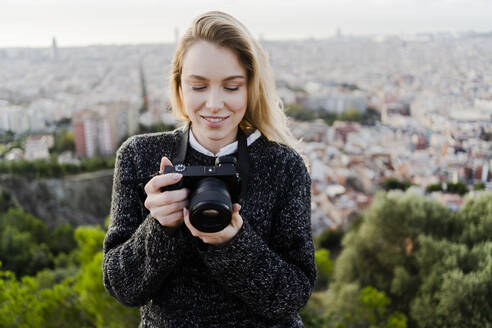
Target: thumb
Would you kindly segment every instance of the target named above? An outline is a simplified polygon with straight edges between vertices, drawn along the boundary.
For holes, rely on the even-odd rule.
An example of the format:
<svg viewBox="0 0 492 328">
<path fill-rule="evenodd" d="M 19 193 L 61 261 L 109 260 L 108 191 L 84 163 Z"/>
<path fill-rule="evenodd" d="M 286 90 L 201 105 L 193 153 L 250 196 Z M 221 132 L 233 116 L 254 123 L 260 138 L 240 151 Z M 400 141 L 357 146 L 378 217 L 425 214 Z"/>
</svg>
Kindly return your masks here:
<svg viewBox="0 0 492 328">
<path fill-rule="evenodd" d="M 234 204 L 233 205 L 233 211 L 231 221 L 232 226 L 236 228 L 238 230 L 242 227 L 243 223 L 243 220 L 239 212 L 242 206 L 237 203 Z"/>
<path fill-rule="evenodd" d="M 172 162 L 166 157 L 165 156 L 161 158 L 160 167 L 160 172 L 162 173 L 164 171 L 164 167 L 167 166 L 172 166 Z"/>
<path fill-rule="evenodd" d="M 236 213 L 238 213 L 240 211 L 241 207 L 241 205 L 237 203 L 234 203 L 233 206 L 233 214 Z"/>
</svg>

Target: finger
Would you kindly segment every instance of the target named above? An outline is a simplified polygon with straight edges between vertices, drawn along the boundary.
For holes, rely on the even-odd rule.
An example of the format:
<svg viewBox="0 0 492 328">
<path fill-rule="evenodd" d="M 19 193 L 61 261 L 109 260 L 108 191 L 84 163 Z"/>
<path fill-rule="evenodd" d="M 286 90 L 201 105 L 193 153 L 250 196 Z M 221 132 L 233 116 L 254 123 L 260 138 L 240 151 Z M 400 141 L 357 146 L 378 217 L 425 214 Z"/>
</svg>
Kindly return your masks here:
<svg viewBox="0 0 492 328">
<path fill-rule="evenodd" d="M 151 193 L 149 194 L 148 194 L 144 202 L 144 207 L 148 209 L 149 211 L 153 209 L 154 206 L 155 208 L 156 198 L 158 195 L 159 194 Z"/>
<path fill-rule="evenodd" d="M 170 205 L 170 204 L 183 201 L 187 199 L 189 192 L 189 190 L 185 188 L 181 188 L 183 189 L 176 190 L 166 191 L 161 194 L 159 203 L 161 206 L 164 205 Z"/>
<path fill-rule="evenodd" d="M 164 170 L 165 166 L 172 166 L 172 162 L 166 157 L 165 156 L 161 158 L 160 167 L 160 171 L 158 172 L 162 173 Z"/>
<path fill-rule="evenodd" d="M 186 201 L 189 193 L 188 189 L 182 188 L 184 189 L 174 190 L 156 193 L 152 193 L 148 195 L 144 203 L 145 207 L 150 210 L 151 208 L 167 206 L 172 205 L 175 203 Z M 173 209 L 172 212 L 173 212 L 177 209 Z"/>
<path fill-rule="evenodd" d="M 175 184 L 182 178 L 182 174 L 178 173 L 171 173 L 167 174 L 164 174 L 155 176 L 145 185 L 144 190 L 145 190 L 147 194 L 154 192 L 160 192 L 160 188 L 167 186 L 169 186 Z"/>
<path fill-rule="evenodd" d="M 184 201 L 178 202 L 167 205 L 154 208 L 152 212 L 161 217 L 162 217 L 172 214 L 170 213 L 178 212 L 182 213 L 183 208 L 184 208 L 188 205 L 188 201 L 186 200 Z"/>
<path fill-rule="evenodd" d="M 183 220 L 186 226 L 190 231 L 192 235 L 196 237 L 198 235 L 198 231 L 191 225 L 189 217 L 189 212 L 186 207 L 185 209 L 184 207 L 183 212 Z"/>
<path fill-rule="evenodd" d="M 183 220 L 183 215 L 182 211 L 178 211 L 173 213 L 172 213 L 163 217 L 158 217 L 156 218 L 162 226 L 175 226 L 180 224 Z"/>
</svg>

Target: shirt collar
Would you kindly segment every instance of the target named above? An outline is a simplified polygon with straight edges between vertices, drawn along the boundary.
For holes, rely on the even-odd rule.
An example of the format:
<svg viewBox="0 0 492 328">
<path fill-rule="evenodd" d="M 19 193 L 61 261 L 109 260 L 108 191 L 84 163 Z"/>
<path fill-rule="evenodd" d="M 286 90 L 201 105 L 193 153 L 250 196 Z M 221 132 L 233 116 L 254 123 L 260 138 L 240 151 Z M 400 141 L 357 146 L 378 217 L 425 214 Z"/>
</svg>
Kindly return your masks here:
<svg viewBox="0 0 492 328">
<path fill-rule="evenodd" d="M 229 155 L 233 153 L 237 150 L 238 146 L 237 147 L 238 142 L 236 141 L 221 148 L 217 154 L 213 153 L 201 145 L 196 139 L 193 134 L 191 129 L 189 129 L 189 143 L 192 148 L 199 152 L 208 156 L 217 157 Z M 248 146 L 255 141 L 261 136 L 261 132 L 257 129 L 252 134 L 248 136 L 247 141 L 247 146 Z"/>
</svg>

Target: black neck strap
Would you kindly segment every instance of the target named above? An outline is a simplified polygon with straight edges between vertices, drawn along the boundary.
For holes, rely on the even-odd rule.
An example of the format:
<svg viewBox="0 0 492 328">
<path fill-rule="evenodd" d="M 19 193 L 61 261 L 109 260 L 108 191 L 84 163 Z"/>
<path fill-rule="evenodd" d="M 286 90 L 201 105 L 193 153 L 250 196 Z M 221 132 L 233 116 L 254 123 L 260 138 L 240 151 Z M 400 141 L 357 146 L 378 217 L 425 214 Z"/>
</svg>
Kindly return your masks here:
<svg viewBox="0 0 492 328">
<path fill-rule="evenodd" d="M 176 166 L 178 164 L 184 164 L 188 146 L 189 142 L 189 128 L 191 123 L 186 125 L 183 129 L 181 133 L 177 151 L 177 155 L 173 161 L 173 165 Z"/>
<path fill-rule="evenodd" d="M 247 186 L 249 174 L 249 157 L 247 147 L 247 141 L 246 137 L 244 133 L 240 127 L 238 127 L 237 135 L 238 147 L 238 155 L 239 171 L 241 182 L 241 188 L 240 199 L 243 200 L 246 195 L 247 191 Z M 178 164 L 184 164 L 189 143 L 189 131 L 191 123 L 187 124 L 182 131 L 178 147 L 177 154 L 173 162 L 174 166 Z"/>
<path fill-rule="evenodd" d="M 238 125 L 238 132 L 237 136 L 238 142 L 238 157 L 239 167 L 238 169 L 240 174 L 241 182 L 241 190 L 240 197 L 241 201 L 244 201 L 247 192 L 247 188 L 249 175 L 249 159 L 247 145 L 247 138 L 242 130 Z"/>
</svg>

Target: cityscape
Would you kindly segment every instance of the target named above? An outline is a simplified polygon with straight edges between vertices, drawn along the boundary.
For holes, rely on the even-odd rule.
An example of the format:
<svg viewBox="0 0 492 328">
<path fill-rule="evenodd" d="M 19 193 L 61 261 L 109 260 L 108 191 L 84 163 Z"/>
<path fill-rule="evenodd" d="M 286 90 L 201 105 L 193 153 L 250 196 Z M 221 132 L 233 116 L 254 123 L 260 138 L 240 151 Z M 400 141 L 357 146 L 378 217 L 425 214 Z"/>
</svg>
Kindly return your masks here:
<svg viewBox="0 0 492 328">
<path fill-rule="evenodd" d="M 432 33 L 409 36 L 362 37 L 346 36 L 340 33 L 330 38 L 289 41 L 261 41 L 268 53 L 275 73 L 278 92 L 288 113 L 295 109 L 298 115 L 291 118 L 290 125 L 294 135 L 302 140 L 300 148 L 308 158 L 312 180 L 312 220 L 313 234 L 318 234 L 327 228 L 348 229 L 390 178 L 409 183 L 412 190 L 440 202 L 453 211 L 459 210 L 465 198 L 492 188 L 492 33 Z M 0 149 L 0 160 L 5 161 L 49 159 L 56 132 L 62 127 L 72 134 L 75 148 L 56 157 L 59 163 L 78 163 L 81 159 L 96 156 L 112 156 L 125 138 L 155 124 L 173 125 L 177 123 L 171 114 L 167 88 L 167 78 L 175 43 L 110 46 L 62 47 L 54 37 L 49 48 L 0 48 L 0 133 L 24 138 L 20 148 L 6 142 Z M 369 121 L 336 119 L 329 121 L 325 117 L 338 117 L 354 112 L 363 118 L 370 112 L 378 118 Z M 464 183 L 470 192 L 466 195 L 446 192 L 448 184 Z M 430 191 L 429 186 L 440 185 L 441 190 Z"/>
</svg>

